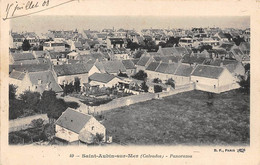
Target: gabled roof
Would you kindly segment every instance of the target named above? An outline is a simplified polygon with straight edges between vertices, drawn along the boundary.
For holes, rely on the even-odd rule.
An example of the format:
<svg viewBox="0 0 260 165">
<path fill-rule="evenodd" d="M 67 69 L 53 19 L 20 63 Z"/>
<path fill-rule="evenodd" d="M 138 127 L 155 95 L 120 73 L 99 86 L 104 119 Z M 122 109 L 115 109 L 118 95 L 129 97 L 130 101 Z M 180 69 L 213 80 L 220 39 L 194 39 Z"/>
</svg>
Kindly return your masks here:
<svg viewBox="0 0 260 165">
<path fill-rule="evenodd" d="M 161 62 L 158 67 L 157 67 L 155 71 L 161 73 L 165 73 L 168 67 L 168 64 L 166 63 Z"/>
<path fill-rule="evenodd" d="M 50 65 L 46 64 L 32 64 L 28 65 L 9 65 L 9 71 L 12 71 L 14 69 L 17 71 L 25 72 L 26 71 L 31 72 L 35 72 L 46 71 L 50 69 Z"/>
<path fill-rule="evenodd" d="M 121 61 L 104 61 L 102 62 L 105 72 L 110 73 L 119 73 L 120 71 L 122 72 L 126 72 L 126 69 Z"/>
<path fill-rule="evenodd" d="M 78 48 L 82 48 L 83 46 L 81 42 L 74 42 L 75 47 Z"/>
<path fill-rule="evenodd" d="M 143 66 L 145 66 L 149 60 L 151 58 L 148 56 L 142 56 L 139 61 L 138 61 L 136 65 Z"/>
<path fill-rule="evenodd" d="M 160 62 L 152 62 L 147 66 L 146 70 L 151 71 L 155 71 L 158 66 L 159 66 Z"/>
<path fill-rule="evenodd" d="M 179 64 L 177 63 L 172 63 L 168 64 L 168 67 L 166 71 L 164 72 L 167 74 L 174 74 L 175 73 L 177 68 L 178 68 Z"/>
<path fill-rule="evenodd" d="M 41 93 L 45 90 L 50 90 L 50 89 L 56 92 L 60 92 L 63 91 L 61 87 L 59 86 L 55 80 L 51 71 L 44 71 L 42 72 L 34 72 L 28 73 L 29 78 L 32 84 L 33 85 L 37 85 L 37 87 L 36 91 L 40 92 Z M 41 84 L 38 84 L 38 81 L 41 80 Z"/>
<path fill-rule="evenodd" d="M 199 57 L 195 55 L 194 56 L 186 55 L 185 55 L 182 60 L 182 63 L 192 64 L 196 63 L 197 64 L 202 64 L 205 60 L 207 58 L 201 57 Z"/>
<path fill-rule="evenodd" d="M 179 52 L 175 49 L 172 47 L 167 47 L 165 48 L 159 48 L 158 53 L 159 53 L 163 56 L 172 56 L 170 55 L 180 56 Z"/>
<path fill-rule="evenodd" d="M 194 68 L 194 67 L 188 64 L 180 64 L 177 68 L 174 74 L 175 75 L 181 76 L 190 77 L 191 74 Z"/>
<path fill-rule="evenodd" d="M 80 132 L 91 118 L 92 118 L 92 116 L 85 114 L 79 112 L 71 108 L 67 108 L 67 109 L 58 119 L 55 124 L 67 129 L 74 132 L 79 134 Z"/>
<path fill-rule="evenodd" d="M 113 74 L 101 73 L 95 73 L 93 74 L 88 78 L 92 81 L 95 81 L 104 83 L 108 83 L 109 82 L 117 76 L 111 75 Z"/>
<path fill-rule="evenodd" d="M 34 57 L 33 53 L 29 52 L 24 52 L 20 53 L 13 53 L 11 54 L 14 60 L 14 61 L 29 60 L 34 60 L 35 59 L 35 55 Z"/>
<path fill-rule="evenodd" d="M 135 66 L 137 63 L 140 59 L 138 58 L 136 59 L 131 59 L 131 60 L 134 64 Z"/>
<path fill-rule="evenodd" d="M 217 66 L 203 65 L 198 65 L 192 73 L 191 75 L 193 76 L 204 77 L 209 78 L 218 79 L 221 74 L 224 70 L 224 68 L 222 67 Z"/>
<path fill-rule="evenodd" d="M 56 72 L 57 76 L 72 75 L 88 73 L 91 68 L 92 68 L 93 64 L 83 63 L 77 63 L 75 64 L 70 64 L 58 65 L 54 66 L 54 71 Z"/>
<path fill-rule="evenodd" d="M 9 75 L 9 77 L 15 79 L 19 80 L 23 80 L 25 76 L 25 73 L 20 71 L 14 71 L 16 70 L 12 71 Z"/>
<path fill-rule="evenodd" d="M 163 56 L 162 58 L 161 56 L 161 61 L 167 63 L 176 62 L 176 64 L 179 60 L 180 62 L 181 57 L 179 56 Z"/>
<path fill-rule="evenodd" d="M 183 47 L 175 47 L 175 48 L 178 52 L 180 54 L 189 54 L 189 50 L 188 52 L 187 49 Z"/>
<path fill-rule="evenodd" d="M 136 69 L 136 68 L 132 60 L 122 60 L 122 62 L 126 69 Z"/>
</svg>

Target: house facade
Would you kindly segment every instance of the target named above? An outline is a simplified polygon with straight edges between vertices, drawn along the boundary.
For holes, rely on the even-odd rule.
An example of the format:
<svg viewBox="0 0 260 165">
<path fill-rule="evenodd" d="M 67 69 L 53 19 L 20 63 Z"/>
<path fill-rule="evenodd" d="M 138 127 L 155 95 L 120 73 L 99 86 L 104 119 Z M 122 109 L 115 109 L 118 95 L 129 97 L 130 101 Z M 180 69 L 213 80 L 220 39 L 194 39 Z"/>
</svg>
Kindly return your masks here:
<svg viewBox="0 0 260 165">
<path fill-rule="evenodd" d="M 195 83 L 195 88 L 198 90 L 200 90 L 215 93 L 219 93 L 227 91 L 234 89 L 239 88 L 239 86 L 237 82 L 235 77 L 229 72 L 227 68 L 223 67 L 216 66 L 202 65 L 198 65 L 192 73 L 191 76 L 191 81 Z"/>
<path fill-rule="evenodd" d="M 103 135 L 103 141 L 105 141 L 106 134 L 106 130 L 104 126 L 97 121 L 94 117 L 86 114 L 84 114 L 71 108 L 68 108 L 58 119 L 55 124 L 55 132 L 56 130 L 55 137 L 64 140 L 70 143 L 77 142 L 75 141 L 80 141 L 86 143 L 93 143 L 94 141 L 94 137 L 95 137 L 97 133 Z"/>
</svg>

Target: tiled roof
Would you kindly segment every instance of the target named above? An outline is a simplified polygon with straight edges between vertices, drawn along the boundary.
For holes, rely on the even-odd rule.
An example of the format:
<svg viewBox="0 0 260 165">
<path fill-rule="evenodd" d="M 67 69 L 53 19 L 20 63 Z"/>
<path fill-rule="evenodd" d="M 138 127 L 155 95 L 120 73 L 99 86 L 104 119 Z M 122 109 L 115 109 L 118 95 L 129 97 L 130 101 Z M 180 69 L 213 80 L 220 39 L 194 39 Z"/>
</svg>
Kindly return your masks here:
<svg viewBox="0 0 260 165">
<path fill-rule="evenodd" d="M 24 52 L 22 53 L 13 53 L 11 54 L 14 60 L 14 61 L 29 60 L 34 60 L 35 58 L 33 54 L 34 53 L 28 52 Z"/>
<path fill-rule="evenodd" d="M 133 59 L 131 60 L 136 66 L 137 63 L 140 59 Z"/>
<path fill-rule="evenodd" d="M 206 65 L 198 65 L 195 69 L 192 74 L 192 76 L 204 77 L 209 78 L 218 79 L 219 75 L 220 76 L 224 69 L 223 67 L 214 66 Z"/>
<path fill-rule="evenodd" d="M 122 62 L 126 69 L 135 69 L 136 68 L 132 60 L 122 60 Z"/>
<path fill-rule="evenodd" d="M 54 66 L 54 71 L 56 72 L 57 76 L 69 75 L 73 75 L 80 74 L 88 73 L 91 68 L 92 68 L 93 64 L 83 63 L 77 63 L 75 64 L 70 64 L 58 65 Z"/>
<path fill-rule="evenodd" d="M 155 71 L 158 66 L 159 66 L 160 62 L 152 62 L 147 66 L 146 70 L 151 71 Z"/>
<path fill-rule="evenodd" d="M 166 71 L 164 72 L 167 74 L 174 74 L 175 73 L 177 68 L 178 68 L 179 64 L 177 63 L 172 63 L 168 64 L 168 67 Z"/>
<path fill-rule="evenodd" d="M 174 72 L 175 75 L 189 77 L 190 76 L 192 71 L 193 71 L 194 68 L 191 66 L 187 64 L 182 64 L 178 66 L 178 69 L 177 67 L 175 74 Z"/>
<path fill-rule="evenodd" d="M 41 72 L 34 72 L 28 73 L 29 78 L 32 84 L 37 86 L 36 92 L 37 91 L 41 93 L 45 90 L 50 90 L 50 89 L 56 92 L 60 92 L 63 91 L 61 87 L 59 86 L 55 80 L 51 71 L 45 71 Z M 38 84 L 38 81 L 41 80 L 41 84 Z"/>
<path fill-rule="evenodd" d="M 107 83 L 116 77 L 117 76 L 111 75 L 113 74 L 101 73 L 96 73 L 92 74 L 89 78 L 91 81 L 95 81 L 105 83 Z"/>
<path fill-rule="evenodd" d="M 179 52 L 175 49 L 172 47 L 167 48 L 169 47 L 165 48 L 162 48 L 158 50 L 158 53 L 161 53 L 162 56 L 169 56 L 173 55 L 176 56 L 180 56 Z"/>
<path fill-rule="evenodd" d="M 34 64 L 30 65 L 9 65 L 9 71 L 12 71 L 14 69 L 17 71 L 26 72 L 24 71 L 33 72 L 37 72 L 49 70 L 50 66 L 51 65 L 45 64 Z"/>
<path fill-rule="evenodd" d="M 62 127 L 79 134 L 80 132 L 91 118 L 92 118 L 92 116 L 85 114 L 81 113 L 70 108 L 68 108 L 58 119 L 55 124 L 56 124 Z"/>
<path fill-rule="evenodd" d="M 151 57 L 146 56 L 142 56 L 139 61 L 138 61 L 136 65 L 143 66 L 145 66 L 146 65 L 150 58 Z"/>
<path fill-rule="evenodd" d="M 20 71 L 14 71 L 16 70 L 12 71 L 9 75 L 9 77 L 15 79 L 19 80 L 23 80 L 24 76 L 25 78 L 25 73 Z"/>
<path fill-rule="evenodd" d="M 156 70 L 154 71 L 161 73 L 165 73 L 166 72 L 168 67 L 168 63 L 160 63 Z"/>
<path fill-rule="evenodd" d="M 198 64 L 202 64 L 204 62 L 206 58 L 202 57 L 199 57 L 195 55 L 194 56 L 186 55 L 183 57 L 182 63 L 192 64 L 197 63 Z"/>
<path fill-rule="evenodd" d="M 81 42 L 74 42 L 75 47 L 78 48 L 82 48 L 83 47 Z"/>
<path fill-rule="evenodd" d="M 176 62 L 176 64 L 179 60 L 180 62 L 181 57 L 179 56 L 163 56 L 162 58 L 161 56 L 161 61 L 167 63 Z"/>
<path fill-rule="evenodd" d="M 102 62 L 104 69 L 107 73 L 119 73 L 120 71 L 122 72 L 126 72 L 126 69 L 121 61 L 106 61 Z"/>
</svg>

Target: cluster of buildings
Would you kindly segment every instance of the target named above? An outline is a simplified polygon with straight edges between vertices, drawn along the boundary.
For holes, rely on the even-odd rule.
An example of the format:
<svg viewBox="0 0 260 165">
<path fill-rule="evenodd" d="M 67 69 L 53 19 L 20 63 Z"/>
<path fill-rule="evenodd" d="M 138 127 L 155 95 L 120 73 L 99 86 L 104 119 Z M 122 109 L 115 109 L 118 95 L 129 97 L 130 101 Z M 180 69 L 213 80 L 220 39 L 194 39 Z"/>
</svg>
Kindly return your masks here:
<svg viewBox="0 0 260 165">
<path fill-rule="evenodd" d="M 100 31 L 84 30 L 80 33 L 77 29 L 68 31 L 60 30 L 50 30 L 47 34 L 37 35 L 31 32 L 18 33 L 10 32 L 10 56 L 9 75 L 10 79 L 9 83 L 17 86 L 17 93 L 18 95 L 27 90 L 36 91 L 41 93 L 45 90 L 52 90 L 59 94 L 63 94 L 63 87 L 67 84 L 74 84 L 75 79 L 79 79 L 82 93 L 94 87 L 105 88 L 112 88 L 121 85 L 125 88 L 132 86 L 140 86 L 142 82 L 131 77 L 141 70 L 147 73 L 147 84 L 149 88 L 149 92 L 153 92 L 154 86 L 153 79 L 161 79 L 159 85 L 166 87 L 165 83 L 170 79 L 174 81 L 175 87 L 195 83 L 195 89 L 208 92 L 219 93 L 239 88 L 238 82 L 240 77 L 246 75 L 244 66 L 250 62 L 250 29 L 240 29 L 200 28 L 193 28 L 189 30 L 179 29 L 144 29 L 140 31 L 120 29 L 116 30 L 113 28 Z M 71 142 L 80 137 L 83 138 L 82 134 L 89 134 L 89 132 L 99 132 L 104 133 L 103 127 L 98 125 L 98 130 L 87 124 L 93 122 L 90 116 L 69 109 L 57 120 L 57 136 Z M 148 52 L 148 50 L 140 48 L 135 50 L 130 50 L 127 46 L 129 42 L 144 46 L 148 41 L 152 41 L 158 45 L 158 50 L 154 52 Z M 22 45 L 24 40 L 28 40 L 32 47 L 42 45 L 42 50 L 38 51 L 22 51 L 19 49 Z M 159 43 L 167 43 L 171 37 L 179 38 L 179 44 L 171 47 L 161 47 Z M 239 38 L 244 38 L 238 46 L 233 40 Z M 204 46 L 211 46 L 211 49 L 202 49 Z M 127 75 L 127 77 L 119 77 L 120 74 Z M 166 90 L 175 90 L 172 88 L 163 88 Z M 136 53 L 141 56 L 136 58 Z"/>
</svg>

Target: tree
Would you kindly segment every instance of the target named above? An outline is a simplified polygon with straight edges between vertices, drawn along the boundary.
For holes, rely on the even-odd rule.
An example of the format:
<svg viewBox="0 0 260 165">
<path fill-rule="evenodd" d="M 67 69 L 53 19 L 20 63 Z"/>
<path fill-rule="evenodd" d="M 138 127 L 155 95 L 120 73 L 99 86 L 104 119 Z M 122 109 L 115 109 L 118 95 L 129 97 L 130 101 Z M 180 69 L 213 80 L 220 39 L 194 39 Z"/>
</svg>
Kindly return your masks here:
<svg viewBox="0 0 260 165">
<path fill-rule="evenodd" d="M 233 40 L 237 46 L 239 46 L 241 42 L 245 42 L 244 38 L 241 38 L 240 36 L 236 36 L 238 37 L 233 38 Z"/>
<path fill-rule="evenodd" d="M 167 40 L 166 45 L 166 47 L 172 47 L 173 45 L 178 46 L 180 38 L 181 37 L 175 37 L 177 38 L 173 37 L 171 37 Z"/>
<path fill-rule="evenodd" d="M 245 94 L 250 94 L 250 74 L 248 71 L 248 76 L 247 77 L 243 76 L 240 76 L 241 80 L 238 82 L 240 86 L 241 86 L 240 91 Z"/>
<path fill-rule="evenodd" d="M 153 83 L 162 83 L 162 80 L 158 79 L 160 78 L 155 78 L 154 80 L 153 78 Z"/>
<path fill-rule="evenodd" d="M 117 75 L 120 77 L 124 77 L 128 78 L 128 75 L 124 73 L 123 73 L 120 71 L 121 72 Z"/>
<path fill-rule="evenodd" d="M 22 47 L 23 51 L 28 51 L 31 47 L 31 46 L 28 40 L 26 39 L 25 39 L 22 44 Z"/>
<path fill-rule="evenodd" d="M 80 80 L 77 76 L 76 78 L 75 76 L 74 85 L 75 90 L 77 93 L 80 92 L 80 87 L 81 89 L 80 84 Z"/>
<path fill-rule="evenodd" d="M 171 85 L 173 89 L 174 88 L 175 90 L 175 82 L 171 77 L 170 80 L 169 78 L 165 84 L 167 85 Z"/>
<path fill-rule="evenodd" d="M 15 85 L 11 84 L 9 84 L 9 99 L 15 99 L 16 96 L 16 92 L 17 88 Z"/>
<path fill-rule="evenodd" d="M 133 76 L 132 77 L 136 79 L 145 81 L 147 77 L 147 72 L 146 74 L 143 70 L 139 70 L 139 72 L 138 72 Z"/>
<path fill-rule="evenodd" d="M 15 119 L 21 116 L 22 114 L 23 116 L 23 102 L 21 100 L 15 99 L 10 99 L 9 102 L 9 118 L 10 120 Z"/>
<path fill-rule="evenodd" d="M 101 144 L 102 140 L 103 142 L 104 136 L 103 134 L 96 133 L 96 134 L 93 139 L 94 144 Z"/>
<path fill-rule="evenodd" d="M 200 52 L 204 51 L 205 50 L 212 50 L 212 46 L 210 45 L 202 45 L 199 50 L 200 50 Z"/>
<path fill-rule="evenodd" d="M 28 110 L 30 110 L 37 113 L 38 111 L 39 113 L 38 104 L 40 102 L 40 98 L 41 96 L 39 92 L 25 91 L 24 93 L 20 95 L 20 99 L 22 100 L 24 104 L 24 108 Z"/>
<path fill-rule="evenodd" d="M 162 87 L 159 85 L 155 85 L 154 87 L 154 91 L 155 93 L 162 92 Z"/>
<path fill-rule="evenodd" d="M 44 120 L 40 118 L 39 119 L 35 119 L 31 121 L 30 125 L 34 128 L 38 128 L 43 126 Z"/>
<path fill-rule="evenodd" d="M 149 87 L 147 86 L 145 81 L 143 81 L 142 85 L 141 83 L 141 88 L 144 92 L 148 92 Z"/>
</svg>

